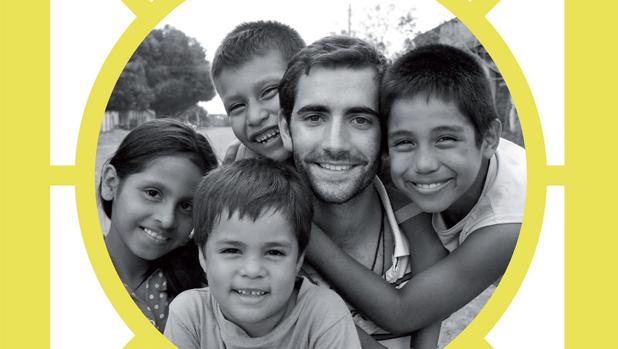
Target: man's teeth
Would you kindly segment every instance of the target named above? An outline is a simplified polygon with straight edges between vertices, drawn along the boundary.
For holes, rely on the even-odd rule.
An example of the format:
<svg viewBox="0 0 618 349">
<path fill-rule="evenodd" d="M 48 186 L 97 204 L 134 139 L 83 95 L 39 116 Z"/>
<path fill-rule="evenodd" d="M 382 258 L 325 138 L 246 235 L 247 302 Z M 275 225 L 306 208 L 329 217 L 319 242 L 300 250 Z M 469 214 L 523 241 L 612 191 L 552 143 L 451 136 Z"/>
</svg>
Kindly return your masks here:
<svg viewBox="0 0 618 349">
<path fill-rule="evenodd" d="M 166 241 L 168 238 L 154 231 L 147 228 L 143 228 L 144 232 L 150 237 L 156 240 L 162 241 Z"/>
<path fill-rule="evenodd" d="M 266 292 L 265 291 L 250 289 L 252 290 L 246 289 L 236 289 L 235 291 L 239 294 L 243 296 L 262 296 L 266 294 Z"/>
<path fill-rule="evenodd" d="M 325 169 L 332 171 L 346 171 L 350 169 L 351 169 L 352 166 L 348 165 L 337 165 L 325 163 L 320 163 L 319 166 Z"/>
<path fill-rule="evenodd" d="M 265 143 L 269 141 L 279 135 L 279 133 L 278 129 L 273 129 L 255 138 L 256 141 L 260 143 Z"/>
</svg>

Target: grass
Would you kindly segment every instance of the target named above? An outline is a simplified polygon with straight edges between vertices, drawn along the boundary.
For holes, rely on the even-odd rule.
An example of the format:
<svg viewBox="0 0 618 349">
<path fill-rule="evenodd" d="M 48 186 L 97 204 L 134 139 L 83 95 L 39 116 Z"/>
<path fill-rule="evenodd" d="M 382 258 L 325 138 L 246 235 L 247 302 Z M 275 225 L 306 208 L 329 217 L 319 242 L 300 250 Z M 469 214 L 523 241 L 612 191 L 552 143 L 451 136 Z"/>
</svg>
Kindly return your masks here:
<svg viewBox="0 0 618 349">
<path fill-rule="evenodd" d="M 496 288 L 492 285 L 475 299 L 443 321 L 440 335 L 439 348 L 443 347 L 447 344 L 462 331 L 478 313 Z M 118 129 L 113 131 L 100 134 L 98 142 L 96 158 L 96 179 L 98 180 L 101 167 L 112 155 L 128 131 Z M 224 127 L 218 128 L 203 128 L 198 131 L 203 134 L 208 138 L 218 157 L 222 159 L 227 147 L 235 138 L 230 128 Z M 100 210 L 99 215 L 103 232 L 107 232 L 109 225 L 108 220 Z"/>
</svg>

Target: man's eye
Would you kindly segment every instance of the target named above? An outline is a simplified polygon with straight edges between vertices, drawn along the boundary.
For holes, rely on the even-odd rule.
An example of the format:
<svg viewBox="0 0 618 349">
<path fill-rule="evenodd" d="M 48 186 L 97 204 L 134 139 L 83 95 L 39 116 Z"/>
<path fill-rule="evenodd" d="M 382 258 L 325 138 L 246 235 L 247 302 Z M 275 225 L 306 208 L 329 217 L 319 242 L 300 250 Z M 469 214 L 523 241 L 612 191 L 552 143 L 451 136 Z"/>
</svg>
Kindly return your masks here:
<svg viewBox="0 0 618 349">
<path fill-rule="evenodd" d="M 278 94 L 278 86 L 271 86 L 267 88 L 262 92 L 261 97 L 263 99 L 270 99 L 274 97 Z"/>
<path fill-rule="evenodd" d="M 365 117 L 360 117 L 354 117 L 352 120 L 352 122 L 358 125 L 369 125 L 371 124 L 371 120 Z"/>
<path fill-rule="evenodd" d="M 308 114 L 310 115 L 306 115 L 304 119 L 306 121 L 314 123 L 321 121 L 322 117 L 320 114 Z"/>
</svg>

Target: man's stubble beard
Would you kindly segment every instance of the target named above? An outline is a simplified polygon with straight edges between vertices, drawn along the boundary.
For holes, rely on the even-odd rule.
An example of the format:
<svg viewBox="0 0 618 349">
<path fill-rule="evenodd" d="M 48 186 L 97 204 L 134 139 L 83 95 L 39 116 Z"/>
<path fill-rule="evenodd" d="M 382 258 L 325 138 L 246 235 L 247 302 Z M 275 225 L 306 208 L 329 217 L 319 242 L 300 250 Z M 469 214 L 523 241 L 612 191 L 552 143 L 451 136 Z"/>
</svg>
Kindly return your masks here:
<svg viewBox="0 0 618 349">
<path fill-rule="evenodd" d="M 365 190 L 373 181 L 377 173 L 380 163 L 381 156 L 379 152 L 371 162 L 366 171 L 362 175 L 345 182 L 337 186 L 339 190 L 331 188 L 337 184 L 322 183 L 317 178 L 313 178 L 309 169 L 305 167 L 305 163 L 295 151 L 293 155 L 295 166 L 298 172 L 309 185 L 316 199 L 324 203 L 329 204 L 341 205 L 346 203 L 353 199 Z"/>
</svg>

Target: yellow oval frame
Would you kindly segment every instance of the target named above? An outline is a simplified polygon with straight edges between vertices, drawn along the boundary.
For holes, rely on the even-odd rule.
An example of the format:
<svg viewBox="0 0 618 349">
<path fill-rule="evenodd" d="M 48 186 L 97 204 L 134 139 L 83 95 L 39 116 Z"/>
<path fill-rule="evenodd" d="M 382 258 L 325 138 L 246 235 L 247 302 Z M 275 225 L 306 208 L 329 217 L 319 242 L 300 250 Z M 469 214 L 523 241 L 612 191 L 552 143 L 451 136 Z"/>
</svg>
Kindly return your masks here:
<svg viewBox="0 0 618 349">
<path fill-rule="evenodd" d="M 124 0 L 125 4 L 135 13 L 136 17 L 117 42 L 101 68 L 87 102 L 80 129 L 77 147 L 75 171 L 65 173 L 64 183 L 75 183 L 78 215 L 83 237 L 90 260 L 101 285 L 110 301 L 135 336 L 128 344 L 126 348 L 171 348 L 175 347 L 155 329 L 134 304 L 119 279 L 106 250 L 99 225 L 95 198 L 96 188 L 92 175 L 95 171 L 94 157 L 101 123 L 106 105 L 116 81 L 131 55 L 149 32 L 168 14 L 184 0 L 149 1 L 145 0 Z M 552 168 L 546 165 L 545 148 L 539 118 L 533 98 L 523 73 L 506 44 L 485 17 L 488 12 L 500 0 L 437 0 L 461 20 L 480 41 L 492 57 L 508 86 L 519 115 L 526 144 L 528 182 L 525 212 L 520 237 L 510 264 L 501 283 L 482 310 L 466 329 L 449 344 L 448 348 L 492 348 L 484 338 L 507 308 L 519 288 L 528 269 L 537 243 L 543 218 L 546 186 L 552 184 Z"/>
</svg>

